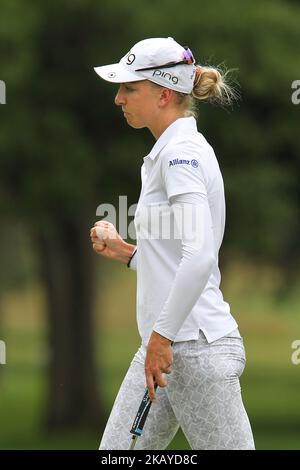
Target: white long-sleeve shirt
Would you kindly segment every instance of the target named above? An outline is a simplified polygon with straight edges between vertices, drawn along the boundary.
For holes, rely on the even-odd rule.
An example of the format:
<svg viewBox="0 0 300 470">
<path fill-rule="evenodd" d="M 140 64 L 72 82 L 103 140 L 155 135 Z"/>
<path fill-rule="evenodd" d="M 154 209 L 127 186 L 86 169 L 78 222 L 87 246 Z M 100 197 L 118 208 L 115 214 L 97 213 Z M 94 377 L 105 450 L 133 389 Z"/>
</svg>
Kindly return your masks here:
<svg viewBox="0 0 300 470">
<path fill-rule="evenodd" d="M 137 270 L 137 320 L 139 330 L 143 343 L 147 344 L 153 330 L 173 341 L 184 341 L 198 338 L 201 329 L 209 342 L 216 340 L 237 328 L 237 324 L 231 314 L 229 306 L 224 300 L 219 287 L 221 278 L 218 266 L 218 254 L 224 233 L 225 219 L 225 203 L 223 181 L 219 166 L 213 150 L 204 137 L 198 132 L 194 118 L 180 118 L 170 125 L 156 142 L 149 155 L 145 157 L 142 169 L 142 188 L 135 216 L 135 224 L 137 236 L 137 250 L 130 267 Z"/>
</svg>

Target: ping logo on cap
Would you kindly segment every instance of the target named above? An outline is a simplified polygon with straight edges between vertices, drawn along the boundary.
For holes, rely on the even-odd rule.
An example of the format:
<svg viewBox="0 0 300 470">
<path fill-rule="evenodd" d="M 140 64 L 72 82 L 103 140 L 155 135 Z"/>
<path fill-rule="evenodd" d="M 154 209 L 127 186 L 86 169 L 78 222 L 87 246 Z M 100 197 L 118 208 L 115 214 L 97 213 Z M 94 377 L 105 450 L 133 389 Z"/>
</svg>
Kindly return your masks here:
<svg viewBox="0 0 300 470">
<path fill-rule="evenodd" d="M 174 84 L 177 84 L 179 79 L 174 75 L 172 75 L 168 72 L 164 72 L 161 70 L 158 69 L 154 71 L 152 75 L 153 77 L 157 76 L 165 79 L 170 81 Z"/>
</svg>

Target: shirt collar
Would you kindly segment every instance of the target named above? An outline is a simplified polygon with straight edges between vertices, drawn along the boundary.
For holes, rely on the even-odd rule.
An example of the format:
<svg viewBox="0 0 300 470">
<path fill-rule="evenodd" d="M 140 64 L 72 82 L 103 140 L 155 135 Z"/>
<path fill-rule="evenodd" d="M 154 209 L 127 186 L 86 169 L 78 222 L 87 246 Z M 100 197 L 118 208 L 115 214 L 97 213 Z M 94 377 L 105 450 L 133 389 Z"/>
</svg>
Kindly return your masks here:
<svg viewBox="0 0 300 470">
<path fill-rule="evenodd" d="M 192 131 L 197 132 L 197 126 L 196 121 L 194 117 L 183 117 L 185 118 L 180 118 L 173 122 L 162 134 L 156 142 L 151 151 L 148 155 L 144 157 L 144 160 L 149 159 L 153 160 L 160 152 L 170 140 L 174 136 L 183 133 L 189 133 Z"/>
</svg>

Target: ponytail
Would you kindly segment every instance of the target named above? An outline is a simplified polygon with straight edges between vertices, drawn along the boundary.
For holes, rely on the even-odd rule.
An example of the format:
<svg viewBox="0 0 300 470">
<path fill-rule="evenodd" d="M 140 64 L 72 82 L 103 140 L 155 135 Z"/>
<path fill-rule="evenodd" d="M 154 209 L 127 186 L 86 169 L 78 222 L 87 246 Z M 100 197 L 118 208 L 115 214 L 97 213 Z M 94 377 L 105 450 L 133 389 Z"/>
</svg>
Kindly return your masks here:
<svg viewBox="0 0 300 470">
<path fill-rule="evenodd" d="M 220 68 L 216 68 L 208 66 L 197 66 L 196 69 L 192 96 L 198 100 L 205 101 L 224 106 L 232 105 L 234 101 L 238 99 L 239 95 L 238 91 L 231 86 L 228 82 L 227 76 L 229 72 Z"/>
<path fill-rule="evenodd" d="M 195 72 L 194 83 L 192 92 L 189 94 L 175 91 L 177 105 L 181 107 L 186 118 L 192 116 L 197 118 L 198 110 L 196 100 L 209 102 L 223 107 L 233 105 L 234 101 L 240 100 L 239 84 L 232 85 L 233 80 L 228 80 L 228 74 L 233 70 L 226 70 L 220 67 L 202 66 L 198 65 Z M 155 87 L 160 87 L 162 86 L 150 81 L 149 83 Z"/>
</svg>

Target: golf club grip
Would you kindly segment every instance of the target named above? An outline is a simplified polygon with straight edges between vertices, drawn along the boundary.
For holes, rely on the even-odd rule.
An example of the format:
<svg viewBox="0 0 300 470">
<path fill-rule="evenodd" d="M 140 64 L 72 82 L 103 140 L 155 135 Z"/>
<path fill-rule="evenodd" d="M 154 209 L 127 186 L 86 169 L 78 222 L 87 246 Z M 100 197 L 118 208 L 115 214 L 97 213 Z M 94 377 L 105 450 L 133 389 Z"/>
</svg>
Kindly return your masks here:
<svg viewBox="0 0 300 470">
<path fill-rule="evenodd" d="M 146 389 L 145 393 L 139 408 L 131 429 L 130 432 L 131 433 L 137 436 L 141 436 L 145 422 L 149 412 L 152 403 L 149 396 L 148 389 Z M 156 390 L 158 386 L 156 382 L 154 385 L 154 389 Z"/>
</svg>

